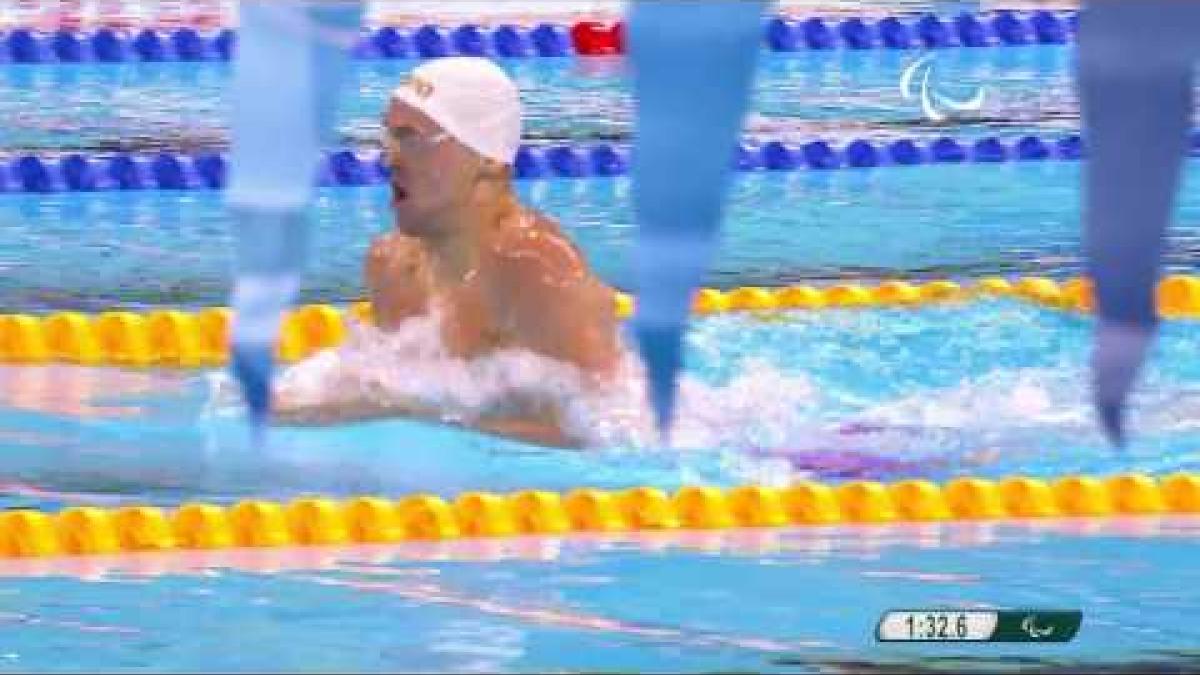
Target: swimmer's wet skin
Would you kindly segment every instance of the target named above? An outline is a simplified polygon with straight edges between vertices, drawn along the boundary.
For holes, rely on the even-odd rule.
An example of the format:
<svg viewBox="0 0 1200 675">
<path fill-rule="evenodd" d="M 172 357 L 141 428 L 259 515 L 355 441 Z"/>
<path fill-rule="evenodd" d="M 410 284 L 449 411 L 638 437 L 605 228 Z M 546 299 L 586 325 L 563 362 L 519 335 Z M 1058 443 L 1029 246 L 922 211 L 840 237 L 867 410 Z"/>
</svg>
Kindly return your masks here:
<svg viewBox="0 0 1200 675">
<path fill-rule="evenodd" d="M 517 87 L 503 71 L 487 59 L 455 56 L 423 64 L 393 94 L 384 118 L 383 142 L 390 173 L 395 229 L 372 242 L 363 269 L 378 328 L 388 332 L 418 317 L 436 316 L 447 355 L 470 361 L 503 350 L 523 350 L 577 367 L 587 379 L 599 385 L 613 376 L 619 359 L 616 319 L 612 291 L 594 276 L 580 251 L 551 219 L 521 204 L 512 187 L 512 163 L 521 139 L 521 109 Z M 399 415 L 438 418 L 441 412 L 427 405 L 379 401 L 357 390 L 313 406 L 290 401 L 286 391 L 277 392 L 278 415 L 286 423 L 328 423 Z M 534 401 L 517 412 L 482 419 L 470 424 L 486 431 L 552 445 L 571 445 L 552 406 Z"/>
</svg>

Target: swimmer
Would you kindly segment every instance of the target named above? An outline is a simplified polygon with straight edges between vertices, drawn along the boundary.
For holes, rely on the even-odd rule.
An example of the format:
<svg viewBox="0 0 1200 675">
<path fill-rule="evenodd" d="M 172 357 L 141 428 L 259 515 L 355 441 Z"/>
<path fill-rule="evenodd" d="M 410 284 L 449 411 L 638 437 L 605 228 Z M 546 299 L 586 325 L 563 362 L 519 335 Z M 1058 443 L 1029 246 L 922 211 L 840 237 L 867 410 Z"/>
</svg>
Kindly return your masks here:
<svg viewBox="0 0 1200 675">
<path fill-rule="evenodd" d="M 613 376 L 620 360 L 613 291 L 593 275 L 583 255 L 552 219 L 521 204 L 513 188 L 513 163 L 521 138 L 521 110 L 518 89 L 504 71 L 487 59 L 455 56 L 420 65 L 393 94 L 383 121 L 384 154 L 389 167 L 395 229 L 373 240 L 366 257 L 364 274 L 377 328 L 388 332 L 417 317 L 438 316 L 441 339 L 449 356 L 470 361 L 504 350 L 524 350 L 578 368 L 588 382 L 600 384 Z M 327 423 L 393 415 L 438 416 L 437 410 L 377 403 L 363 399 L 302 407 L 277 394 L 277 411 L 282 422 Z M 487 431 L 553 445 L 569 445 L 555 411 L 540 405 L 522 406 L 526 413 L 484 420 L 476 426 Z"/>
</svg>

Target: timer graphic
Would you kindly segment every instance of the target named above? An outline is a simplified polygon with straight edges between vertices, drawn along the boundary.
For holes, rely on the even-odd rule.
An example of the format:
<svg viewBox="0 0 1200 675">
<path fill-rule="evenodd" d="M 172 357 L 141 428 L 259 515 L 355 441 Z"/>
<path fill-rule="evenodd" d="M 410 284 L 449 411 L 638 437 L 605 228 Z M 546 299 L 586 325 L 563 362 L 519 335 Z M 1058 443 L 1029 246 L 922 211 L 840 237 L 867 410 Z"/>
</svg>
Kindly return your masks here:
<svg viewBox="0 0 1200 675">
<path fill-rule="evenodd" d="M 1074 638 L 1082 622 L 1082 613 L 1074 610 L 957 610 L 941 608 L 932 609 L 891 610 L 884 614 L 875 630 L 879 642 L 1067 642 Z"/>
</svg>

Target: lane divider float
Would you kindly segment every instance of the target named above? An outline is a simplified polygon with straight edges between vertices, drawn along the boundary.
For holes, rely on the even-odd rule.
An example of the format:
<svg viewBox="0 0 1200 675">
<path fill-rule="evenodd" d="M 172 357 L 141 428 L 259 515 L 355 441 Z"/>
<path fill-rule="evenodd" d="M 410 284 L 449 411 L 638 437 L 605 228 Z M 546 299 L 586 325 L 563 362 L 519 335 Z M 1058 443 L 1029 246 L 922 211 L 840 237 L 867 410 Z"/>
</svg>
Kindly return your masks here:
<svg viewBox="0 0 1200 675">
<path fill-rule="evenodd" d="M 636 487 L 616 492 L 583 488 L 564 493 L 530 490 L 509 494 L 469 492 L 450 500 L 424 493 L 398 499 L 364 496 L 343 500 L 314 497 L 285 502 L 246 499 L 231 506 L 189 502 L 172 509 L 134 505 L 117 508 L 78 506 L 51 513 L 24 509 L 0 513 L 0 557 L 40 557 L 150 551 L 368 544 L 579 533 L 766 528 L 841 524 L 1120 516 L 1200 513 L 1200 474 L 1178 473 L 1160 478 L 1128 473 L 1109 477 L 1070 476 L 1050 481 L 1016 475 L 999 481 L 964 476 L 941 485 L 919 479 L 890 483 L 858 481 L 834 485 L 802 481 L 783 488 L 748 485 L 727 489 L 690 485 L 671 493 L 652 487 Z"/>
<path fill-rule="evenodd" d="M 764 22 L 763 45 L 773 51 L 890 49 L 895 50 L 1069 43 L 1077 32 L 1078 12 L 1027 11 L 1000 10 L 993 13 L 962 13 L 950 18 L 931 14 L 870 18 L 852 17 L 841 19 L 773 17 Z M 626 52 L 624 23 L 586 20 L 569 25 L 542 23 L 532 27 L 510 24 L 488 27 L 472 23 L 451 27 L 429 24 L 412 27 L 387 26 L 363 32 L 353 49 L 359 59 L 435 58 L 456 55 L 510 58 L 620 55 Z M 18 64 L 229 61 L 237 45 L 237 31 L 184 26 L 172 29 L 146 27 L 136 31 L 112 26 L 83 31 L 64 27 L 50 32 L 18 27 L 0 34 L 0 60 Z"/>
<path fill-rule="evenodd" d="M 741 172 L 858 169 L 935 164 L 989 164 L 1030 161 L 1075 160 L 1083 158 L 1086 150 L 1078 133 L 1046 138 L 1031 134 L 1008 140 L 990 136 L 972 140 L 944 136 L 930 139 L 902 138 L 889 141 L 858 139 L 841 144 L 818 140 L 803 143 L 775 140 L 740 143 L 730 163 Z M 135 153 L 91 154 L 74 152 L 56 155 L 23 154 L 0 162 L 0 192 L 39 193 L 138 190 L 214 190 L 226 188 L 229 159 L 221 152 L 139 154 Z M 630 165 L 629 148 L 612 143 L 522 145 L 512 163 L 515 179 L 616 177 L 627 174 Z M 319 161 L 314 182 L 322 186 L 362 186 L 387 184 L 390 173 L 379 150 L 342 150 L 326 153 Z M 1190 154 L 1200 157 L 1200 129 L 1191 134 Z"/>
<path fill-rule="evenodd" d="M 145 313 L 110 311 L 94 315 L 68 311 L 46 315 L 0 314 L 0 363 L 42 364 L 55 362 L 132 367 L 200 368 L 218 366 L 226 362 L 231 310 L 217 307 L 197 311 L 161 310 Z M 1056 310 L 1086 313 L 1094 309 L 1093 287 L 1087 279 L 1075 278 L 1061 283 L 1045 277 L 1029 277 L 1014 281 L 992 276 L 966 285 L 944 280 L 919 283 L 892 280 L 872 287 L 848 282 L 824 287 L 801 285 L 774 288 L 742 287 L 725 291 L 709 288 L 699 290 L 694 296 L 692 309 L 698 316 L 743 311 L 769 318 L 775 311 L 870 308 L 913 308 L 987 297 L 1011 297 Z M 372 323 L 371 303 L 363 301 L 341 308 L 322 303 L 299 307 L 286 316 L 278 349 L 278 358 L 291 363 L 343 342 L 349 321 Z M 1160 281 L 1157 291 L 1160 315 L 1170 319 L 1200 318 L 1200 277 L 1173 274 Z M 615 314 L 622 319 L 632 316 L 636 299 L 619 291 L 614 296 Z"/>
</svg>

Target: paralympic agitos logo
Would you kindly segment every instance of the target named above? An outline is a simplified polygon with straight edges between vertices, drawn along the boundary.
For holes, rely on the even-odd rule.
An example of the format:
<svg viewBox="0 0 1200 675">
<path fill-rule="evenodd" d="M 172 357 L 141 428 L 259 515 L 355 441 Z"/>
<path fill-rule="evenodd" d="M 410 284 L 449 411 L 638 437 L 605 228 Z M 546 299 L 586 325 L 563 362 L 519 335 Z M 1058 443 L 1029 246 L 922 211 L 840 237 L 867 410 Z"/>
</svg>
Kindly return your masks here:
<svg viewBox="0 0 1200 675">
<path fill-rule="evenodd" d="M 928 53 L 905 67 L 900 80 L 900 89 L 904 100 L 919 99 L 922 111 L 931 122 L 943 122 L 955 113 L 974 112 L 981 109 L 985 98 L 985 91 L 983 87 L 979 87 L 971 98 L 962 99 L 954 98 L 937 92 L 933 81 L 935 53 Z"/>
</svg>

